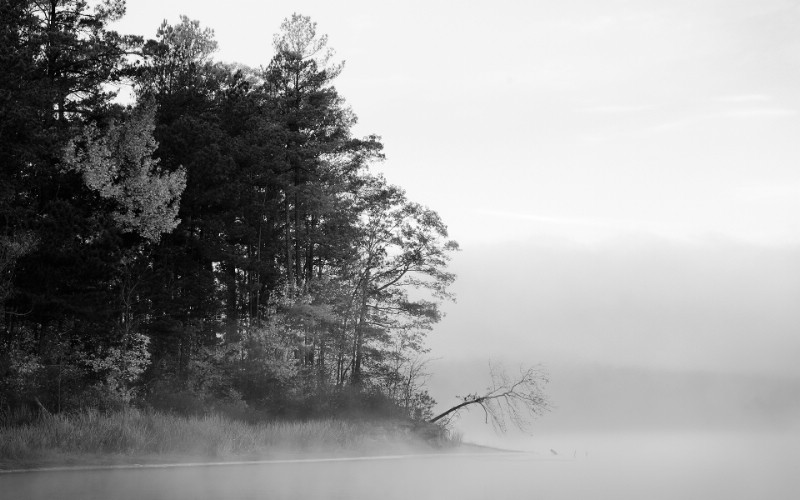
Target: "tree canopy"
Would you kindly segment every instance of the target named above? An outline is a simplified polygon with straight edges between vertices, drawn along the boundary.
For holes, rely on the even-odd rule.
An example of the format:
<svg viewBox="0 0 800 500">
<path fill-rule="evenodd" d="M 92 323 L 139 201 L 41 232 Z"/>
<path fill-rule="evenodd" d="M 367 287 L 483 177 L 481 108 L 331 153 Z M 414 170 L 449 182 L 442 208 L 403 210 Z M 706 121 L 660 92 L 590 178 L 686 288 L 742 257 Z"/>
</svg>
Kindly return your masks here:
<svg viewBox="0 0 800 500">
<path fill-rule="evenodd" d="M 13 407 L 36 403 L 56 412 L 84 406 L 108 407 L 137 404 L 181 412 L 256 411 L 271 415 L 306 415 L 353 410 L 347 398 L 357 397 L 360 406 L 401 408 L 410 415 L 429 415 L 432 401 L 419 384 L 401 381 L 419 376 L 425 336 L 441 318 L 440 302 L 451 299 L 448 260 L 458 247 L 435 211 L 409 200 L 404 191 L 369 170 L 384 157 L 379 136 L 354 137 L 355 115 L 332 84 L 343 68 L 312 20 L 297 13 L 286 19 L 274 39 L 274 52 L 260 69 L 216 62 L 214 31 L 183 15 L 176 24 L 162 23 L 152 40 L 117 34 L 107 26 L 125 13 L 122 0 L 104 0 L 92 8 L 83 0 L 9 0 L 0 4 L 0 253 L 0 407 Z M 122 80 L 134 86 L 134 101 L 120 105 L 111 89 Z"/>
</svg>

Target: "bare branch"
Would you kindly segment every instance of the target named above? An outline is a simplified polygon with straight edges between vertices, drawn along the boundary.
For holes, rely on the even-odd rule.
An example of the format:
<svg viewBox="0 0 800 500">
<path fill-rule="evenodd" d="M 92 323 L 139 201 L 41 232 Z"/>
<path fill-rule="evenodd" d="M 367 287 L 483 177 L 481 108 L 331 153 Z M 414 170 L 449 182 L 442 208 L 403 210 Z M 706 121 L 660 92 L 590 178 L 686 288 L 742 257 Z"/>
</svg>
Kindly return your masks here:
<svg viewBox="0 0 800 500">
<path fill-rule="evenodd" d="M 492 425 L 497 429 L 505 433 L 509 421 L 516 427 L 524 431 L 528 428 L 532 419 L 550 410 L 549 402 L 544 392 L 544 387 L 549 381 L 547 374 L 541 366 L 536 366 L 525 368 L 520 368 L 519 375 L 512 379 L 507 374 L 505 370 L 500 367 L 490 365 L 492 384 L 483 395 L 471 394 L 461 398 L 462 402 L 441 413 L 429 421 L 433 423 L 445 418 L 449 421 L 462 410 L 472 405 L 478 405 L 484 410 L 487 421 L 491 419 Z"/>
</svg>

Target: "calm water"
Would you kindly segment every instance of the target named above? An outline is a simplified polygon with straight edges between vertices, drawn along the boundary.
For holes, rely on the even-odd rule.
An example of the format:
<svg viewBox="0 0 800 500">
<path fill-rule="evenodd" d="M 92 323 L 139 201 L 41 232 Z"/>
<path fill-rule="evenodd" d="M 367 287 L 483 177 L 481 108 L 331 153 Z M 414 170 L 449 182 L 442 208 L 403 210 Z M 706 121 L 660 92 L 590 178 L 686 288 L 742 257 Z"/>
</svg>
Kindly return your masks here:
<svg viewBox="0 0 800 500">
<path fill-rule="evenodd" d="M 800 487 L 800 440 L 797 434 L 766 433 L 745 435 L 696 433 L 628 434 L 606 435 L 575 435 L 551 436 L 538 440 L 529 452 L 342 461 L 286 463 L 239 466 L 0 474 L 0 497 L 4 499 L 64 499 L 68 500 L 109 499 L 366 499 L 644 499 L 723 499 L 728 500 L 749 499 L 796 500 Z"/>
</svg>

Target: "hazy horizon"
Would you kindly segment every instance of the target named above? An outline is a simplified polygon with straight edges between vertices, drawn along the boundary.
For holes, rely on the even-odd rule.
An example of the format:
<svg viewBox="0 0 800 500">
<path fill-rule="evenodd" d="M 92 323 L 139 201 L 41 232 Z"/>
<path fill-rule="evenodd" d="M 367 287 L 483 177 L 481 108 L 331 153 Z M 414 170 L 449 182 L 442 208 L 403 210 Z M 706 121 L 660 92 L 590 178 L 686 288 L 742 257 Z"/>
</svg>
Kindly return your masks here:
<svg viewBox="0 0 800 500">
<path fill-rule="evenodd" d="M 796 430 L 800 419 L 800 374 L 795 359 L 800 347 L 797 331 L 800 313 L 794 306 L 800 299 L 800 263 L 797 248 L 762 245 L 724 239 L 679 243 L 641 234 L 597 243 L 577 243 L 554 238 L 503 245 L 486 244 L 468 249 L 455 257 L 457 303 L 446 306 L 447 316 L 431 335 L 431 392 L 445 408 L 455 395 L 482 389 L 489 381 L 489 362 L 504 363 L 511 372 L 521 364 L 541 363 L 552 375 L 548 390 L 555 406 L 552 412 L 533 423 L 531 430 L 538 437 L 549 432 L 684 429 Z M 504 442 L 476 415 L 459 425 L 478 442 Z"/>
</svg>

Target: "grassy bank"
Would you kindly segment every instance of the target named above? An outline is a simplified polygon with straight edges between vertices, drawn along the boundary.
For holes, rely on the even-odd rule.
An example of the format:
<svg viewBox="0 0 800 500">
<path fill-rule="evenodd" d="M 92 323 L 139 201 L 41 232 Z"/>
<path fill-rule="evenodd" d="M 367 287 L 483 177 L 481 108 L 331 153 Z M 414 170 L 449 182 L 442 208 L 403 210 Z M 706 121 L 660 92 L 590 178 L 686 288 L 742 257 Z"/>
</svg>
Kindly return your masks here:
<svg viewBox="0 0 800 500">
<path fill-rule="evenodd" d="M 42 466 L 132 463 L 153 463 L 189 460 L 261 459 L 300 456 L 326 456 L 433 450 L 458 444 L 458 438 L 440 436 L 436 439 L 410 424 L 401 422 L 373 421 L 320 420 L 301 422 L 268 422 L 253 424 L 233 420 L 217 415 L 189 417 L 133 409 L 108 413 L 89 411 L 65 415 L 43 416 L 31 423 L 17 426 L 5 425 L 0 427 L 0 469 Z"/>
</svg>

